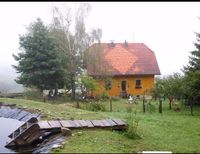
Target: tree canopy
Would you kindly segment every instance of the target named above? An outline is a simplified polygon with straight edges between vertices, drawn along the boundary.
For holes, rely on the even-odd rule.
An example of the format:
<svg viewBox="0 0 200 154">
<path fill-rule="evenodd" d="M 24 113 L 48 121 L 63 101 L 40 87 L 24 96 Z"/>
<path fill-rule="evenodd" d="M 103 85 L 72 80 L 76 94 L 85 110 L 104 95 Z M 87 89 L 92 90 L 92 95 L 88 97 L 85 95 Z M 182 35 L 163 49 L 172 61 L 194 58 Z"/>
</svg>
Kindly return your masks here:
<svg viewBox="0 0 200 154">
<path fill-rule="evenodd" d="M 21 36 L 20 37 L 20 42 L 19 40 L 20 47 L 22 51 L 16 55 L 13 54 L 14 60 L 18 61 L 18 65 L 14 66 L 12 66 L 16 69 L 17 73 L 21 73 L 19 77 L 16 80 L 17 83 L 22 84 L 27 87 L 35 86 L 41 91 L 45 89 L 56 89 L 60 87 L 63 87 L 65 79 L 65 71 L 63 67 L 61 55 L 57 54 L 56 47 L 56 43 L 55 39 L 51 36 L 48 28 L 44 24 L 40 18 L 38 18 L 36 22 L 31 23 L 26 34 Z"/>
<path fill-rule="evenodd" d="M 192 54 L 189 57 L 189 64 L 185 66 L 184 65 L 183 71 L 185 74 L 185 81 L 187 93 L 188 96 L 199 97 L 200 95 L 200 34 L 198 33 L 196 33 L 197 38 L 197 42 L 194 43 L 194 44 L 196 48 L 195 50 L 190 52 Z"/>
</svg>

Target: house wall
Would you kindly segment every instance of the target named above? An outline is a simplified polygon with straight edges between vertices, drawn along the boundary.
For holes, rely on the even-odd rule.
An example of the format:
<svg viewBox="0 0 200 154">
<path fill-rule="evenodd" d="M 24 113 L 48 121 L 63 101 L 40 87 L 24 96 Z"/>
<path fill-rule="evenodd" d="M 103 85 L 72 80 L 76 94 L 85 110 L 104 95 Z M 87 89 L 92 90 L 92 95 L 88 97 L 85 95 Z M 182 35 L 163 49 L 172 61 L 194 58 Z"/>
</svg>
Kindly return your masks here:
<svg viewBox="0 0 200 154">
<path fill-rule="evenodd" d="M 112 87 L 109 91 L 108 89 L 108 94 L 111 96 L 120 96 L 121 88 L 121 81 L 126 81 L 127 84 L 126 85 L 127 93 L 131 95 L 140 95 L 144 94 L 144 91 L 152 88 L 154 84 L 154 75 L 148 75 L 142 76 L 143 75 L 139 76 L 117 76 L 113 77 L 111 81 L 112 81 Z M 99 85 L 99 89 L 98 90 L 93 92 L 94 97 L 95 96 L 104 92 L 106 92 L 105 87 L 105 82 L 102 80 L 98 80 Z M 139 79 L 141 80 L 141 88 L 135 88 L 135 80 L 136 80 Z"/>
</svg>

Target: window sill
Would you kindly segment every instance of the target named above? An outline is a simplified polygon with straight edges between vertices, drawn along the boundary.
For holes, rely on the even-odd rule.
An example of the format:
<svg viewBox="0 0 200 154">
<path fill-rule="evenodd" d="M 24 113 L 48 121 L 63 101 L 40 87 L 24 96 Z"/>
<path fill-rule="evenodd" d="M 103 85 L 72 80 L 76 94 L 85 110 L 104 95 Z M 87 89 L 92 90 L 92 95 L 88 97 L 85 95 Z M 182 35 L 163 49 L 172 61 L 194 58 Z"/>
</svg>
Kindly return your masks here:
<svg viewBox="0 0 200 154">
<path fill-rule="evenodd" d="M 143 87 L 140 86 L 138 86 L 134 88 L 138 89 L 141 89 Z"/>
</svg>

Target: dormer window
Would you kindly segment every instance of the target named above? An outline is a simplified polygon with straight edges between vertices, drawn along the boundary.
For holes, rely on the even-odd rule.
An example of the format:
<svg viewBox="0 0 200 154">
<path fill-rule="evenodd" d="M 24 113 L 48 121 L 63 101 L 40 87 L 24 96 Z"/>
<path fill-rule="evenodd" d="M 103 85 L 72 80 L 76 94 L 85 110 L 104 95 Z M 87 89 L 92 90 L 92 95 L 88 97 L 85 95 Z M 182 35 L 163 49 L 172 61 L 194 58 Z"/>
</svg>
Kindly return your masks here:
<svg viewBox="0 0 200 154">
<path fill-rule="evenodd" d="M 108 47 L 114 48 L 115 46 L 115 44 L 113 40 L 110 41 L 112 42 L 108 44 Z"/>
<path fill-rule="evenodd" d="M 124 46 L 124 47 L 128 47 L 128 43 L 125 39 Z"/>
</svg>

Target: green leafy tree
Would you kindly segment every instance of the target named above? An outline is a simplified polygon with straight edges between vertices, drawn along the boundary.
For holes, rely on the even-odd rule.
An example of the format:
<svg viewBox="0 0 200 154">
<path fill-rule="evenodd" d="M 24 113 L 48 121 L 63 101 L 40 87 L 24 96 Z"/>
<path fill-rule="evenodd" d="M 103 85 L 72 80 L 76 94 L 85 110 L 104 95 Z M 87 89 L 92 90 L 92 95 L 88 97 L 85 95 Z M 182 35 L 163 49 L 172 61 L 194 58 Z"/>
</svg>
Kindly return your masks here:
<svg viewBox="0 0 200 154">
<path fill-rule="evenodd" d="M 200 34 L 198 33 L 196 33 L 197 38 L 197 42 L 195 43 L 194 44 L 196 48 L 195 50 L 190 52 L 192 54 L 189 57 L 189 64 L 183 67 L 183 71 L 185 74 L 185 80 L 186 88 L 185 94 L 189 97 L 199 97 L 200 95 Z"/>
<path fill-rule="evenodd" d="M 156 80 L 156 81 L 153 88 L 149 90 L 151 91 L 149 92 L 155 99 L 156 101 L 157 99 L 157 98 L 161 97 L 164 93 L 164 89 L 163 80 L 161 78 L 157 77 Z"/>
<path fill-rule="evenodd" d="M 91 77 L 87 75 L 82 75 L 81 77 L 81 81 L 86 90 L 87 96 L 90 91 L 92 95 L 93 91 L 98 89 L 99 88 L 98 85 L 97 81 L 95 80 Z"/>
<path fill-rule="evenodd" d="M 18 65 L 13 65 L 13 66 L 20 75 L 16 80 L 17 83 L 22 84 L 26 87 L 36 86 L 40 91 L 41 92 L 45 89 L 55 89 L 56 92 L 58 88 L 63 87 L 63 86 L 65 79 L 65 71 L 62 64 L 61 55 L 56 52 L 56 43 L 53 37 L 51 37 L 48 29 L 38 17 L 37 21 L 30 24 L 28 31 L 25 35 L 20 36 L 20 42 L 19 40 L 20 47 L 22 51 L 16 55 L 13 54 L 14 60 L 18 61 Z"/>
</svg>

